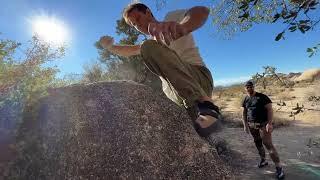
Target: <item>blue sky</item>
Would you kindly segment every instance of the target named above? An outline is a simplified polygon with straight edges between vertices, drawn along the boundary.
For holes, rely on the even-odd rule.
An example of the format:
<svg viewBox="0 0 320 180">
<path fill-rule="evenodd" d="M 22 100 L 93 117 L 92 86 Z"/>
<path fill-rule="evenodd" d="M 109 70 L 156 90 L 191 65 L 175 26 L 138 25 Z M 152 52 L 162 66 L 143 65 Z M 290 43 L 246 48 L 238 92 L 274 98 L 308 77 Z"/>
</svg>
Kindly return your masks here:
<svg viewBox="0 0 320 180">
<path fill-rule="evenodd" d="M 269 65 L 277 67 L 280 72 L 303 71 L 310 68 L 320 68 L 320 55 L 308 58 L 305 49 L 320 42 L 319 35 L 319 31 L 311 32 L 304 35 L 300 33 L 287 33 L 286 40 L 278 42 L 274 41 L 274 37 L 282 31 L 283 25 L 258 25 L 246 32 L 238 34 L 230 40 L 226 40 L 214 33 L 214 27 L 210 18 L 203 27 L 194 33 L 195 39 L 204 60 L 208 67 L 212 72 L 216 85 L 222 85 L 241 80 L 244 81 L 253 74 L 262 70 L 262 66 Z M 32 34 L 30 19 L 34 16 L 45 14 L 56 18 L 63 22 L 68 29 L 70 35 L 69 37 L 67 54 L 63 59 L 56 62 L 56 64 L 61 71 L 60 76 L 70 73 L 74 73 L 79 74 L 83 72 L 83 64 L 89 63 L 96 60 L 98 56 L 97 52 L 93 44 L 100 36 L 105 35 L 115 36 L 116 41 L 118 38 L 115 33 L 116 20 L 120 18 L 123 8 L 132 0 L 93 0 L 89 1 L 85 0 L 57 0 L 53 1 L 41 0 L 2 0 L 0 11 L 0 26 L 1 38 L 9 38 L 24 43 L 31 38 Z M 212 0 L 190 0 L 186 1 L 178 0 L 169 0 L 166 6 L 158 11 L 156 10 L 154 0 L 144 0 L 143 2 L 150 6 L 156 16 L 160 21 L 164 17 L 166 12 L 176 9 L 189 8 L 196 5 L 204 5 L 208 6 Z"/>
</svg>

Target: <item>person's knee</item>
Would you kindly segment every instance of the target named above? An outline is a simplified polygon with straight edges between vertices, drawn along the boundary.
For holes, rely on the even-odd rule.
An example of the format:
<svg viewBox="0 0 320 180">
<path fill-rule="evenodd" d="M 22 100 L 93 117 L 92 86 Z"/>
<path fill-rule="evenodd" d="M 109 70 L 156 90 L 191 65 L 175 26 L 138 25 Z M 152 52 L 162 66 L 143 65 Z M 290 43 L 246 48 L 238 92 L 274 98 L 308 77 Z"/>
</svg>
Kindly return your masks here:
<svg viewBox="0 0 320 180">
<path fill-rule="evenodd" d="M 272 152 L 276 150 L 273 149 L 275 149 L 272 143 L 270 142 L 263 142 L 263 143 L 268 151 L 270 152 L 268 153 L 274 153 Z"/>
</svg>

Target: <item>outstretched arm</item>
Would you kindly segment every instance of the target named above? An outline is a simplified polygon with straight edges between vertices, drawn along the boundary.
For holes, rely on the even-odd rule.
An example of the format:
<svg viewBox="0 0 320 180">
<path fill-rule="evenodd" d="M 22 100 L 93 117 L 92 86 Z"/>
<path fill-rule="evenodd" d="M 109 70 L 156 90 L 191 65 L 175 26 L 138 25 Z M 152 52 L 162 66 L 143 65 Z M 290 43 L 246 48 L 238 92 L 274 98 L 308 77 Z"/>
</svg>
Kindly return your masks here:
<svg viewBox="0 0 320 180">
<path fill-rule="evenodd" d="M 115 45 L 113 44 L 114 42 L 113 38 L 109 36 L 104 36 L 100 38 L 100 45 L 105 49 L 111 52 L 120 56 L 129 57 L 129 56 L 138 55 L 140 54 L 141 45 Z"/>
<path fill-rule="evenodd" d="M 135 55 L 139 55 L 140 53 L 140 49 L 141 45 L 112 45 L 108 50 L 111 52 L 120 56 L 129 57 Z"/>
<path fill-rule="evenodd" d="M 248 133 L 249 133 L 249 128 L 247 118 L 247 110 L 244 106 L 243 109 L 243 113 L 242 118 L 244 129 L 245 132 Z"/>
<path fill-rule="evenodd" d="M 188 34 L 189 33 L 192 32 L 201 27 L 206 21 L 208 17 L 210 11 L 207 7 L 201 6 L 196 6 L 188 10 L 184 18 L 180 23 L 186 30 Z"/>
</svg>

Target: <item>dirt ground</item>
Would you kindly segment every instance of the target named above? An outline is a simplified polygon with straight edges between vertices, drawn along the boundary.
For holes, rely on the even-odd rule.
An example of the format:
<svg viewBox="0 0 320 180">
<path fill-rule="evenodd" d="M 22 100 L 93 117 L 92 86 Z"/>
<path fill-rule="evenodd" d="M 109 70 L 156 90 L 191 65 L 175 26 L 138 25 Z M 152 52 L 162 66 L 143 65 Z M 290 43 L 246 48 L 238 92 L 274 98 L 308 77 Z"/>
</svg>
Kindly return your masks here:
<svg viewBox="0 0 320 180">
<path fill-rule="evenodd" d="M 288 127 L 278 128 L 273 131 L 273 142 L 278 152 L 283 166 L 285 170 L 286 179 L 296 179 L 311 180 L 320 179 L 320 126 L 310 126 L 305 124 L 297 123 Z M 234 161 L 241 161 L 233 163 L 238 172 L 236 174 L 236 179 L 275 179 L 275 166 L 268 155 L 267 158 L 269 166 L 260 169 L 256 167 L 260 159 L 252 138 L 251 135 L 244 133 L 243 128 L 226 127 L 219 135 L 225 139 L 228 143 L 230 148 L 238 154 Z"/>
<path fill-rule="evenodd" d="M 269 95 L 273 102 L 274 117 L 274 121 L 282 122 L 286 125 L 276 125 L 280 127 L 274 128 L 273 137 L 273 142 L 278 152 L 286 174 L 286 179 L 293 180 L 297 179 L 310 180 L 320 179 L 320 101 L 309 101 L 311 96 L 320 97 L 319 83 L 311 83 L 309 84 L 300 84 L 292 88 L 285 88 L 273 87 L 263 92 Z M 227 124 L 223 131 L 218 134 L 228 142 L 230 149 L 236 152 L 236 157 L 232 163 L 237 173 L 236 179 L 275 179 L 275 166 L 268 155 L 269 166 L 261 169 L 256 167 L 260 159 L 251 135 L 244 133 L 241 121 L 242 117 L 241 98 L 244 95 L 240 86 L 232 89 L 226 89 L 225 93 L 221 96 L 215 95 L 213 98 L 222 109 L 223 113 L 228 115 Z M 297 103 L 304 106 L 303 112 L 298 113 L 293 117 L 288 115 L 292 112 L 296 112 L 293 109 Z M 279 106 L 280 102 L 285 102 L 286 106 Z"/>
<path fill-rule="evenodd" d="M 312 84 L 308 87 L 296 87 L 289 90 L 279 91 L 279 94 L 274 93 L 271 97 L 274 103 L 278 103 L 280 98 L 285 99 L 288 106 L 284 107 L 277 111 L 280 107 L 275 104 L 274 107 L 277 116 L 282 116 L 290 121 L 290 125 L 277 128 L 274 129 L 273 136 L 273 142 L 280 156 L 281 161 L 285 170 L 286 179 L 293 180 L 313 180 L 320 179 L 320 111 L 305 110 L 305 111 L 296 115 L 295 120 L 288 118 L 288 113 L 292 110 L 292 106 L 298 102 L 304 104 L 306 108 L 316 109 L 320 109 L 320 103 L 307 101 L 309 96 L 320 96 L 319 84 Z M 275 167 L 268 156 L 269 166 L 261 169 L 257 168 L 257 164 L 260 160 L 251 135 L 244 133 L 242 127 L 239 127 L 239 121 L 241 121 L 241 110 L 239 101 L 240 97 L 230 97 L 221 101 L 216 97 L 215 100 L 219 100 L 218 105 L 223 107 L 223 113 L 234 114 L 233 122 L 238 121 L 237 127 L 227 122 L 223 131 L 217 134 L 227 141 L 231 150 L 235 152 L 234 158 L 231 162 L 236 174 L 236 179 L 241 179 L 245 180 L 252 179 L 275 179 Z M 10 149 L 10 145 L 14 140 L 4 132 L 0 131 L 0 180 L 5 179 L 3 175 L 7 170 L 7 162 L 14 157 L 14 152 Z"/>
</svg>

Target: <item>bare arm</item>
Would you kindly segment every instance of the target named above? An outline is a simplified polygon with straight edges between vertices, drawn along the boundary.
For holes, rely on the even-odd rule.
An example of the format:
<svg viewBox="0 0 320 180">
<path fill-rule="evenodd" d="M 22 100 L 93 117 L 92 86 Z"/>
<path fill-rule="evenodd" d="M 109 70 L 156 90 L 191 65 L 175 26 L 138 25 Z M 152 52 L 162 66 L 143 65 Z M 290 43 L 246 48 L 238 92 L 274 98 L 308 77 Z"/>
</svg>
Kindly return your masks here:
<svg viewBox="0 0 320 180">
<path fill-rule="evenodd" d="M 180 23 L 186 30 L 188 33 L 192 32 L 197 29 L 201 27 L 206 21 L 208 17 L 210 10 L 206 7 L 200 6 L 196 6 L 190 9 L 189 9 L 184 18 Z"/>
<path fill-rule="evenodd" d="M 135 55 L 139 55 L 140 53 L 141 45 L 114 45 L 114 40 L 112 37 L 108 36 L 102 36 L 99 41 L 101 46 L 106 50 L 110 51 L 110 52 L 118 55 L 121 56 L 127 57 Z"/>
<path fill-rule="evenodd" d="M 242 113 L 243 124 L 244 128 L 248 127 L 247 116 L 247 109 L 245 108 L 243 108 L 243 115 Z"/>
<path fill-rule="evenodd" d="M 268 124 L 272 124 L 273 118 L 273 114 L 272 103 L 269 103 L 265 105 L 265 107 L 267 110 L 268 120 Z"/>
<path fill-rule="evenodd" d="M 120 56 L 129 57 L 135 55 L 139 55 L 140 53 L 141 45 L 113 45 L 108 48 L 109 51 Z"/>
</svg>

